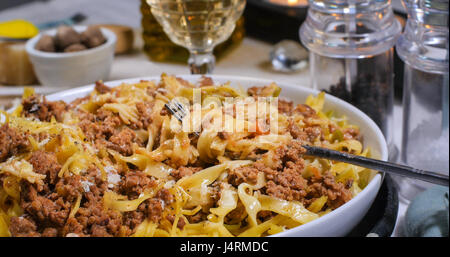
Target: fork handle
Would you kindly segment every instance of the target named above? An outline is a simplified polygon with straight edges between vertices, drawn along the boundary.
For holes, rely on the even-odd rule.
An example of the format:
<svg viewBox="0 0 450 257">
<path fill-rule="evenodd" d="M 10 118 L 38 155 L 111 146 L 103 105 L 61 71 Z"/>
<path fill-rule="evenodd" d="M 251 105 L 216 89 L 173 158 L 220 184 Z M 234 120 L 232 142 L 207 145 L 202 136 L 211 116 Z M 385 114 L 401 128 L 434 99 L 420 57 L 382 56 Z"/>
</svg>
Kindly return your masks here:
<svg viewBox="0 0 450 257">
<path fill-rule="evenodd" d="M 403 165 L 388 162 L 355 155 L 347 153 L 314 146 L 302 145 L 307 150 L 306 155 L 309 155 L 332 160 L 344 162 L 371 169 L 387 173 L 389 173 L 401 176 L 408 177 L 425 181 L 435 184 L 446 186 L 449 187 L 449 176 L 430 171 L 426 171 Z"/>
</svg>

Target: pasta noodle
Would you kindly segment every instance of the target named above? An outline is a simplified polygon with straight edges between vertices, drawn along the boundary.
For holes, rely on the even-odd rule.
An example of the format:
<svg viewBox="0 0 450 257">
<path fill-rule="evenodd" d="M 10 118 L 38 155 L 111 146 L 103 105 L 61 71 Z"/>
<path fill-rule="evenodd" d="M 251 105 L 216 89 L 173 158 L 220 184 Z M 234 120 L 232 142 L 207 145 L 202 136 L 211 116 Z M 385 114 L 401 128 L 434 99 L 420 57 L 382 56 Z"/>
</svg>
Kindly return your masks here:
<svg viewBox="0 0 450 257">
<path fill-rule="evenodd" d="M 337 117 L 331 112 L 324 112 L 325 94 L 310 95 L 304 104 L 294 105 L 286 100 L 277 98 L 281 90 L 275 83 L 262 87 L 251 87 L 247 92 L 233 88 L 229 84 L 200 86 L 163 73 L 160 82 L 144 81 L 110 88 L 98 81 L 96 87 L 90 94 L 71 103 L 51 102 L 34 94 L 34 90 L 27 88 L 24 93 L 22 104 L 12 111 L 0 113 L 0 225 L 0 236 L 41 236 L 50 233 L 54 236 L 101 236 L 105 235 L 146 237 L 159 236 L 269 236 L 305 224 L 338 208 L 359 193 L 376 173 L 365 168 L 304 155 L 303 144 L 315 145 L 368 157 L 371 151 L 363 146 L 358 127 L 350 124 L 345 116 Z M 174 98 L 183 103 L 185 114 L 182 123 L 163 106 Z M 83 225 L 88 218 L 91 225 Z"/>
</svg>

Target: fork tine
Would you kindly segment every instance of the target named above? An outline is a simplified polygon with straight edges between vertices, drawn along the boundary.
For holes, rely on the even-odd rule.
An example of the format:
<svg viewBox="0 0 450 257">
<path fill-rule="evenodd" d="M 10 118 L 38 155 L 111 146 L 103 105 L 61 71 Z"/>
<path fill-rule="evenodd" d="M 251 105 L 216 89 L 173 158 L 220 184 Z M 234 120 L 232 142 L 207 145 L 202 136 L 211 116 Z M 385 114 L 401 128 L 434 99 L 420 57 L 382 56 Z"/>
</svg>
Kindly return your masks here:
<svg viewBox="0 0 450 257">
<path fill-rule="evenodd" d="M 180 117 L 183 119 L 186 115 L 186 112 L 184 106 L 179 103 L 178 101 L 174 100 L 172 100 L 172 103 L 175 108 L 176 106 L 177 112 L 177 113 L 181 113 Z"/>
<path fill-rule="evenodd" d="M 169 110 L 174 117 L 175 115 L 175 119 L 176 118 L 181 122 L 182 122 L 182 118 L 180 118 L 176 111 L 170 106 L 170 103 L 167 103 L 163 106 L 165 106 L 165 108 Z"/>
<path fill-rule="evenodd" d="M 181 122 L 183 122 L 183 118 L 185 117 L 187 113 L 183 105 L 178 102 L 179 101 L 173 100 L 164 105 L 166 109 L 168 109 L 175 118 Z M 199 136 L 199 132 L 195 132 L 193 133 L 197 136 Z"/>
<path fill-rule="evenodd" d="M 184 108 L 179 102 L 175 100 L 174 103 L 176 107 L 180 110 L 183 110 Z"/>
<path fill-rule="evenodd" d="M 179 101 L 174 100 L 174 104 L 178 109 L 179 110 L 185 115 L 186 115 L 186 112 L 184 106 L 178 102 Z"/>
</svg>

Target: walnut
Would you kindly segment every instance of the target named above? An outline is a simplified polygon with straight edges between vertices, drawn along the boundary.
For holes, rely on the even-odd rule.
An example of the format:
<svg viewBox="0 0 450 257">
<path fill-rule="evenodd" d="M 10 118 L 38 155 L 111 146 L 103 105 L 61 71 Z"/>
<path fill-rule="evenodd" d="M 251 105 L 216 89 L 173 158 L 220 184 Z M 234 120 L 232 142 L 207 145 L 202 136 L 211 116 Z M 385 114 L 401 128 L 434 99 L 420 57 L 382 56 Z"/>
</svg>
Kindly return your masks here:
<svg viewBox="0 0 450 257">
<path fill-rule="evenodd" d="M 96 47 L 104 43 L 106 40 L 99 27 L 95 26 L 89 26 L 85 31 L 81 33 L 81 40 L 85 46 L 86 45 L 89 49 L 90 48 Z"/>
<path fill-rule="evenodd" d="M 58 26 L 57 32 L 54 39 L 58 48 L 62 50 L 63 49 L 65 49 L 69 46 L 74 44 L 78 44 L 81 42 L 81 38 L 80 34 L 71 27 L 64 25 L 59 27 Z"/>
<path fill-rule="evenodd" d="M 55 52 L 55 45 L 53 37 L 52 37 L 48 35 L 42 35 L 38 42 L 36 44 L 35 49 L 38 50 L 46 52 Z"/>
<path fill-rule="evenodd" d="M 75 52 L 85 50 L 87 49 L 85 45 L 81 44 L 73 44 L 69 46 L 64 49 L 64 52 Z"/>
</svg>

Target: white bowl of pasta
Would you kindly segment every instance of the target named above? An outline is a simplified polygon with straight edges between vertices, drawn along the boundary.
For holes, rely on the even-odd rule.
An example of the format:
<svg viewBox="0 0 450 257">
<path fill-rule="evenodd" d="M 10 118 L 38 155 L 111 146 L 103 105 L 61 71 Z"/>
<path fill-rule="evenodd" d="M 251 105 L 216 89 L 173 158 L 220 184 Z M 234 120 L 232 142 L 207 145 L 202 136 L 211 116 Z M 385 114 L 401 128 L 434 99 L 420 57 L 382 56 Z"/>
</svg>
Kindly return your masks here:
<svg viewBox="0 0 450 257">
<path fill-rule="evenodd" d="M 19 175 L 11 170 L 15 167 L 29 167 L 28 177 L 22 177 L 33 187 L 33 182 L 64 184 L 64 180 L 81 177 L 82 186 L 72 198 L 64 194 L 60 201 L 68 201 L 71 208 L 66 212 L 71 224 L 78 224 L 94 205 L 89 201 L 96 201 L 93 192 L 97 192 L 107 216 L 114 221 L 116 211 L 122 220 L 131 217 L 136 217 L 115 229 L 105 224 L 76 230 L 76 226 L 54 225 L 48 230 L 32 231 L 24 235 L 23 220 L 35 224 L 42 221 L 43 214 L 36 218 L 36 209 L 24 209 L 20 220 L 9 212 L 0 213 L 0 234 L 2 234 L 2 216 L 5 224 L 10 224 L 9 233 L 14 236 L 41 235 L 48 232 L 58 236 L 120 235 L 153 236 L 344 236 L 359 223 L 375 199 L 382 182 L 382 174 L 347 164 L 332 162 L 302 155 L 301 144 L 308 143 L 387 160 L 387 146 L 381 131 L 370 118 L 353 106 L 339 99 L 305 87 L 276 82 L 278 87 L 268 80 L 231 76 L 211 75 L 213 85 L 229 85 L 218 87 L 211 86 L 211 80 L 194 75 L 164 76 L 129 79 L 102 83 L 71 89 L 47 96 L 44 102 L 23 102 L 21 106 L 8 114 L 9 129 L 34 122 L 33 128 L 39 127 L 40 132 L 47 130 L 60 135 L 61 150 L 52 138 L 31 140 L 33 151 L 54 151 L 59 163 L 58 176 L 48 180 L 34 161 L 33 153 L 24 160 L 17 160 L 24 154 L 2 159 L 0 154 L 0 180 Z M 164 104 L 175 96 L 193 92 L 193 85 L 201 83 L 201 96 L 213 96 L 224 102 L 225 97 L 262 96 L 277 96 L 281 87 L 280 97 L 295 102 L 293 106 L 284 100 L 275 102 L 279 105 L 276 110 L 277 130 L 264 133 L 257 123 L 255 131 L 218 132 L 216 125 L 205 126 L 196 137 L 194 133 L 183 131 L 179 122 L 169 113 L 164 111 Z M 110 136 L 100 137 L 99 126 L 105 123 L 109 114 L 117 126 L 108 132 Z M 202 113 L 227 113 L 225 104 L 219 108 L 213 105 L 201 106 Z M 109 184 L 102 187 L 100 176 L 92 180 L 92 170 L 97 170 Z M 57 108 L 50 103 L 61 100 L 73 104 Z M 264 122 L 270 122 L 273 112 L 270 108 Z M 0 191 L 6 199 L 11 190 Z M 236 123 L 240 116 L 232 114 L 232 120 Z M 249 116 L 244 115 L 247 124 L 251 124 Z M 95 134 L 87 128 L 92 125 L 95 129 Z M 126 147 L 127 141 L 130 137 L 134 140 Z M 46 115 L 39 113 L 46 106 Z M 83 139 L 79 141 L 75 139 L 79 134 Z M 235 102 L 232 109 L 238 112 Z M 248 88 L 267 86 L 263 89 Z M 148 102 L 148 110 L 145 104 L 138 101 Z M 77 148 L 80 143 L 86 147 Z M 76 144 L 70 145 L 72 139 Z"/>
</svg>

